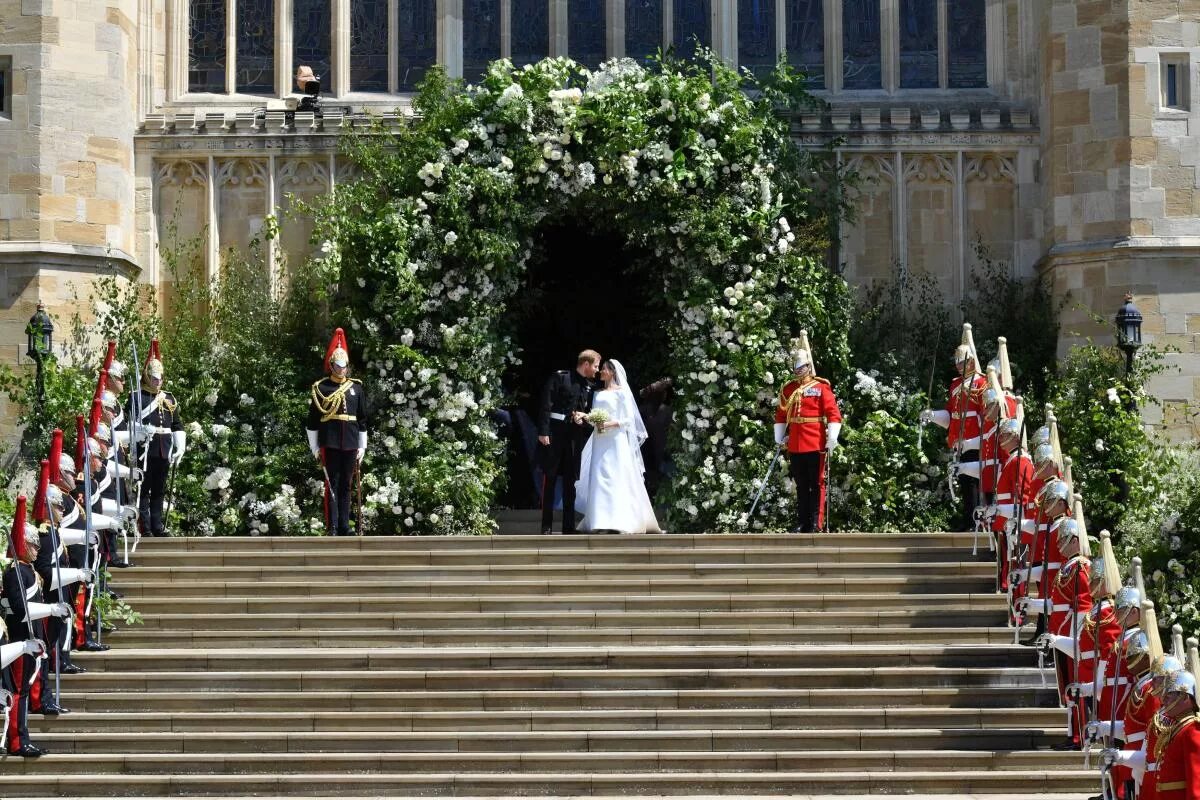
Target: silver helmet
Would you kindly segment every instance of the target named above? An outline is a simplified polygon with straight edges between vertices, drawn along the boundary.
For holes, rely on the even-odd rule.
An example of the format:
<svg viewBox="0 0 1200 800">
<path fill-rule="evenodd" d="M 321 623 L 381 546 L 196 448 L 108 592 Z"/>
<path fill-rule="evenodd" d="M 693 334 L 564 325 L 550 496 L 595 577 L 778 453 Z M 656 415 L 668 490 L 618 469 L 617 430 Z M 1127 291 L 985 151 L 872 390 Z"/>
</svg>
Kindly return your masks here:
<svg viewBox="0 0 1200 800">
<path fill-rule="evenodd" d="M 1141 593 L 1135 586 L 1123 586 L 1117 593 L 1115 597 L 1115 604 L 1118 611 L 1123 611 L 1132 608 L 1140 611 L 1142 599 Z"/>
</svg>

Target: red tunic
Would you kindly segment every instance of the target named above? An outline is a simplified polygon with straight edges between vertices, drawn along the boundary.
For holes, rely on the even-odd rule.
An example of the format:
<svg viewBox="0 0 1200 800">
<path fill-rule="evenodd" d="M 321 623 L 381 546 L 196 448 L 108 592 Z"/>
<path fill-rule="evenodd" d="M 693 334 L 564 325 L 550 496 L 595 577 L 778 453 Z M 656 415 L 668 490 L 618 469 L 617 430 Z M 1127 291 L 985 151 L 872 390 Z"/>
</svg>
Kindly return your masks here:
<svg viewBox="0 0 1200 800">
<path fill-rule="evenodd" d="M 983 416 L 983 432 L 981 436 L 980 451 L 981 468 L 980 473 L 980 485 L 981 491 L 990 494 L 997 491 L 996 486 L 997 474 L 1006 456 L 998 442 L 999 420 L 990 420 Z M 1016 417 L 1017 407 L 1016 398 L 1006 393 L 1005 398 L 1005 418 L 1012 418 Z"/>
<path fill-rule="evenodd" d="M 986 377 L 977 373 L 971 376 L 967 385 L 963 387 L 964 377 L 957 377 L 952 381 L 946 409 L 950 415 L 947 443 L 948 448 L 955 449 L 959 441 L 980 436 L 983 416 L 983 393 L 987 386 Z"/>
<path fill-rule="evenodd" d="M 1090 577 L 1090 562 L 1086 557 L 1075 556 L 1058 571 L 1050 586 L 1051 615 L 1046 629 L 1058 635 L 1071 636 L 1073 632 L 1072 614 L 1090 611 L 1094 603 L 1089 589 Z"/>
<path fill-rule="evenodd" d="M 1148 672 L 1137 681 L 1125 706 L 1124 725 L 1123 750 L 1135 751 L 1141 749 L 1151 723 L 1161 706 L 1161 700 L 1150 691 L 1152 677 Z M 1114 769 L 1114 782 L 1119 785 L 1132 778 L 1132 769 L 1117 765 Z"/>
<path fill-rule="evenodd" d="M 1034 469 L 1031 458 L 1025 451 L 1020 456 L 1006 455 L 996 487 L 996 503 L 1000 505 L 1011 504 L 1015 505 L 1022 504 L 1026 505 L 1024 519 L 1032 519 L 1030 504 L 1034 501 L 1035 493 Z M 1003 531 L 1008 518 L 998 514 L 993 524 L 993 531 Z M 1022 536 L 1022 542 L 1029 543 L 1031 539 Z"/>
<path fill-rule="evenodd" d="M 1166 737 L 1174 726 L 1174 721 L 1163 715 L 1160 702 L 1160 707 L 1151 720 L 1146 732 L 1146 770 L 1138 794 L 1138 800 L 1158 800 L 1158 771 L 1159 740 Z"/>
<path fill-rule="evenodd" d="M 782 388 L 775 418 L 775 423 L 788 423 L 788 451 L 792 453 L 823 452 L 826 448 L 826 423 L 838 423 L 842 420 L 835 396 L 828 381 L 824 378 L 812 377 L 807 379 L 790 381 Z"/>
<path fill-rule="evenodd" d="M 1159 744 L 1157 761 L 1158 765 L 1156 788 L 1158 800 L 1200 800 L 1200 715 L 1192 715 L 1177 722 Z"/>
<path fill-rule="evenodd" d="M 1097 676 L 1096 663 L 1109 661 L 1122 632 L 1112 600 L 1106 597 L 1088 611 L 1080 637 L 1080 656 L 1078 680 L 1081 685 L 1092 684 L 1094 689 Z M 1090 704 L 1095 711 L 1094 719 L 1109 720 L 1113 701 L 1112 690 L 1107 684 L 1111 677 L 1110 670 L 1105 669 L 1105 685 L 1099 687 L 1101 692 L 1093 695 L 1093 700 L 1077 706 L 1078 729 L 1082 730 L 1087 724 L 1086 708 Z"/>
</svg>

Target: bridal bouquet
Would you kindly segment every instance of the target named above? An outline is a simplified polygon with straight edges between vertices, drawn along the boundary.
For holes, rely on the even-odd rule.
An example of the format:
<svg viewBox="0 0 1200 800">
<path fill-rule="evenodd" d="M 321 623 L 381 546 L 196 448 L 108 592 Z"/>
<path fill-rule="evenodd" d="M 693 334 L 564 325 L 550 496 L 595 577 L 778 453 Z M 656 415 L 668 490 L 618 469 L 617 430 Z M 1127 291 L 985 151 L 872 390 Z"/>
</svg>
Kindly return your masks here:
<svg viewBox="0 0 1200 800">
<path fill-rule="evenodd" d="M 597 433 L 603 433 L 603 426 L 611 419 L 609 414 L 605 411 L 601 409 L 595 409 L 586 415 L 585 420 L 595 428 Z"/>
</svg>

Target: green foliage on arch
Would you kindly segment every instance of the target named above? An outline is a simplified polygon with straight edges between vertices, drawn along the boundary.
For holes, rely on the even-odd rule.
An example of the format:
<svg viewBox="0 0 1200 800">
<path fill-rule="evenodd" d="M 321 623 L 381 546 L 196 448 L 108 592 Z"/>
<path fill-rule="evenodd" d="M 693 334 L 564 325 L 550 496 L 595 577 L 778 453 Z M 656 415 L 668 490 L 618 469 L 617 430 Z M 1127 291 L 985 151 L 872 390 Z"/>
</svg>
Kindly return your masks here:
<svg viewBox="0 0 1200 800">
<path fill-rule="evenodd" d="M 648 69 L 627 60 L 611 61 L 593 73 L 566 59 L 551 59 L 517 70 L 507 61 L 494 62 L 479 86 L 463 86 L 435 74 L 421 87 L 411 124 L 397 132 L 378 130 L 348 138 L 345 149 L 359 167 L 358 179 L 340 187 L 319 214 L 318 234 L 324 241 L 316 266 L 330 290 L 331 321 L 347 328 L 365 380 L 379 408 L 368 464 L 364 510 L 372 528 L 402 532 L 478 533 L 489 530 L 488 508 L 503 469 L 501 448 L 486 415 L 503 400 L 500 375 L 519 358 L 504 311 L 519 288 L 539 222 L 562 215 L 605 221 L 640 252 L 654 254 L 641 268 L 658 271 L 672 314 L 666 321 L 677 393 L 674 451 L 676 479 L 668 494 L 670 530 L 743 530 L 749 497 L 773 450 L 770 419 L 777 391 L 787 373 L 790 338 L 806 327 L 812 336 L 823 372 L 839 376 L 848 373 L 848 299 L 845 284 L 820 259 L 838 186 L 813 192 L 820 165 L 791 143 L 785 109 L 807 101 L 796 75 L 782 66 L 768 83 L 753 85 L 711 56 L 697 64 L 669 59 Z M 764 518 L 782 524 L 789 501 L 779 493 Z"/>
</svg>

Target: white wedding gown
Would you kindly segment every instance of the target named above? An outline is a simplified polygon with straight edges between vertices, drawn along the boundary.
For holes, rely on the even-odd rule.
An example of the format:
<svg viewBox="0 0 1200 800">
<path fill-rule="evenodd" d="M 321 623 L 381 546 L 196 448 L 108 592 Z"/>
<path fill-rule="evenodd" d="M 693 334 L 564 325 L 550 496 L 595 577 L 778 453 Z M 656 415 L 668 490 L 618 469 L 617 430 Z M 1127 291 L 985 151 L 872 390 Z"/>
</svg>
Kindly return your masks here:
<svg viewBox="0 0 1200 800">
<path fill-rule="evenodd" d="M 644 470 L 634 418 L 637 413 L 631 393 L 617 389 L 607 389 L 594 394 L 593 410 L 601 409 L 608 413 L 610 420 L 620 423 L 621 427 L 601 432 L 593 431 L 582 453 L 580 477 L 576 484 L 577 506 L 585 515 L 579 526 L 580 531 L 614 530 L 624 533 L 661 533 L 643 481 Z"/>
</svg>

